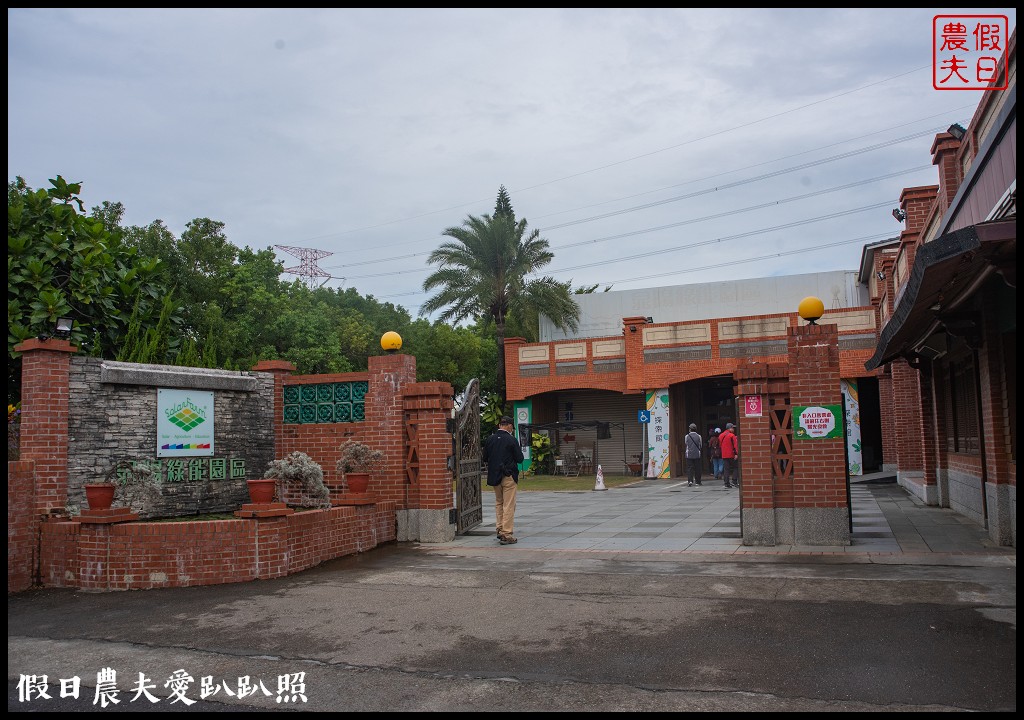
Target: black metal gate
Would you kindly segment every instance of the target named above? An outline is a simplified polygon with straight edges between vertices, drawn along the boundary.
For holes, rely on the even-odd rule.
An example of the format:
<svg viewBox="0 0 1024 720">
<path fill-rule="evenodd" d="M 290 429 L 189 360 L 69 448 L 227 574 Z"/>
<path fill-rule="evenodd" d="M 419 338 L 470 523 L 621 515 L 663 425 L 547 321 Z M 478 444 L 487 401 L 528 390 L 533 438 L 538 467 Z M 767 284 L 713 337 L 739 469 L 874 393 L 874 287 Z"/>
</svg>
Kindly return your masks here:
<svg viewBox="0 0 1024 720">
<path fill-rule="evenodd" d="M 454 466 L 456 489 L 456 533 L 463 534 L 482 523 L 482 506 L 481 473 L 482 455 L 480 432 L 480 388 L 478 379 L 473 379 L 468 384 L 460 406 L 456 410 L 453 435 L 454 451 Z"/>
</svg>

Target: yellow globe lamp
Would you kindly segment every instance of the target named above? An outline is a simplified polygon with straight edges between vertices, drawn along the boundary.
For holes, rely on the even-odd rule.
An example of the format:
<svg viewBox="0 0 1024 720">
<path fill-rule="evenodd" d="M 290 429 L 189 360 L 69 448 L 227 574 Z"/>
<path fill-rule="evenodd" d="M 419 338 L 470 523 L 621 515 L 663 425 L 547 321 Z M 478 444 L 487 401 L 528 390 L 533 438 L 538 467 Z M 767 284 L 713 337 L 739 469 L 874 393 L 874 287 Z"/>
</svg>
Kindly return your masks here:
<svg viewBox="0 0 1024 720">
<path fill-rule="evenodd" d="M 396 331 L 388 331 L 382 335 L 380 343 L 383 350 L 389 353 L 393 353 L 400 349 L 402 345 L 402 338 Z"/>
<path fill-rule="evenodd" d="M 799 315 L 811 325 L 816 324 L 816 321 L 821 318 L 824 313 L 824 305 L 821 299 L 813 296 L 809 296 L 800 301 L 798 308 Z"/>
</svg>

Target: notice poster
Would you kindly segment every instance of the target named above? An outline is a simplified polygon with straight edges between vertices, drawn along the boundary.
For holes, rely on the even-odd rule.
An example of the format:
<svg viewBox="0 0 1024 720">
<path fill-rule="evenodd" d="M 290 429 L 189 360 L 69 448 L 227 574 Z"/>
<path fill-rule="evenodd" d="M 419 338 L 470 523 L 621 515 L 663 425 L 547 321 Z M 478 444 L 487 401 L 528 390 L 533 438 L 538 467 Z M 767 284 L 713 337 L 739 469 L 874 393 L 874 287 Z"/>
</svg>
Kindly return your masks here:
<svg viewBox="0 0 1024 720">
<path fill-rule="evenodd" d="M 858 384 L 855 380 L 841 380 L 841 389 L 845 399 L 846 429 L 847 448 L 849 463 L 848 471 L 850 476 L 863 475 L 863 466 L 862 439 L 860 420 Z"/>
<path fill-rule="evenodd" d="M 825 406 L 793 406 L 792 410 L 794 429 L 794 438 L 800 440 L 837 438 L 843 436 L 841 419 L 842 409 L 841 405 L 827 405 Z"/>
<path fill-rule="evenodd" d="M 668 388 L 646 392 L 646 407 L 650 414 L 650 420 L 647 427 L 648 437 L 648 462 L 645 475 L 652 478 L 671 478 L 669 453 L 670 445 L 669 422 L 669 397 Z"/>
</svg>

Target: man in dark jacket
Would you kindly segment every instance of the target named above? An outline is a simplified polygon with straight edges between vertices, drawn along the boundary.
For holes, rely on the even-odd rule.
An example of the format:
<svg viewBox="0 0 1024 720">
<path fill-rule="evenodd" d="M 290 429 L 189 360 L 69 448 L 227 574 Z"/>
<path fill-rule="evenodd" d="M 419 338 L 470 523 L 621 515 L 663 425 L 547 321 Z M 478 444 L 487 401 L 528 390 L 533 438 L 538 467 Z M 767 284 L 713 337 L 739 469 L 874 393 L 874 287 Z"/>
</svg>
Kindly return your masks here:
<svg viewBox="0 0 1024 720">
<path fill-rule="evenodd" d="M 502 544 L 513 544 L 518 541 L 513 534 L 513 526 L 519 469 L 518 464 L 524 461 L 524 455 L 519 443 L 513 434 L 513 419 L 508 416 L 502 416 L 497 429 L 486 441 L 483 448 L 482 458 L 487 466 L 487 485 L 494 487 L 497 540 Z"/>
<path fill-rule="evenodd" d="M 700 486 L 702 483 L 702 460 L 703 442 L 695 423 L 690 423 L 689 427 L 689 431 L 684 437 L 684 444 L 688 481 L 687 486 Z"/>
</svg>

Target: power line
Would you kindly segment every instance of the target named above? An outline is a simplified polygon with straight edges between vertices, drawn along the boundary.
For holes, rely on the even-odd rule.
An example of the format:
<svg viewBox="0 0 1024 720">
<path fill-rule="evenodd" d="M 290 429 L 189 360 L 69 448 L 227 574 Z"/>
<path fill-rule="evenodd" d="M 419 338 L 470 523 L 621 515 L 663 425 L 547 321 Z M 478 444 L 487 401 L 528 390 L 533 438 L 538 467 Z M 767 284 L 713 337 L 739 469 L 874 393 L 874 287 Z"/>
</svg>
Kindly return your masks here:
<svg viewBox="0 0 1024 720">
<path fill-rule="evenodd" d="M 674 223 L 631 231 L 624 233 L 554 246 L 551 250 L 559 250 L 629 237 L 663 230 L 776 206 L 872 183 L 909 173 L 928 169 L 932 165 L 924 165 L 834 187 L 746 207 L 731 209 L 726 212 L 678 221 Z M 880 203 L 838 213 L 813 218 L 775 227 L 735 236 L 733 238 L 796 226 L 888 205 L 892 201 L 885 201 Z M 348 276 L 349 280 L 370 279 L 417 272 L 427 272 L 427 270 L 410 270 L 408 271 L 395 271 L 357 276 Z M 410 258 L 429 254 L 429 252 L 421 252 L 398 257 L 387 258 L 351 264 L 351 266 L 372 264 Z M 588 265 L 566 268 L 565 271 L 622 261 L 610 260 Z"/>
<path fill-rule="evenodd" d="M 628 163 L 682 147 L 765 122 L 886 83 L 929 68 L 931 65 L 925 65 L 846 91 L 799 106 L 727 128 L 682 142 L 586 170 L 528 186 L 509 190 L 510 193 L 525 192 Z M 342 236 L 374 229 L 476 205 L 490 200 L 482 199 L 437 210 L 393 220 L 313 237 L 311 240 Z"/>
<path fill-rule="evenodd" d="M 834 162 L 924 137 L 941 129 L 931 128 L 917 133 L 863 147 L 817 160 L 781 169 L 749 178 L 741 179 L 733 182 L 654 202 L 622 209 L 608 213 L 593 216 L 537 229 L 541 232 L 548 232 L 562 228 L 616 216 L 722 191 L 791 173 Z M 429 254 L 430 250 L 422 252 L 331 266 L 327 269 L 347 268 L 405 259 Z M 713 175 L 691 181 L 687 184 L 717 177 Z M 884 179 L 889 176 L 883 176 L 878 179 Z"/>
</svg>

